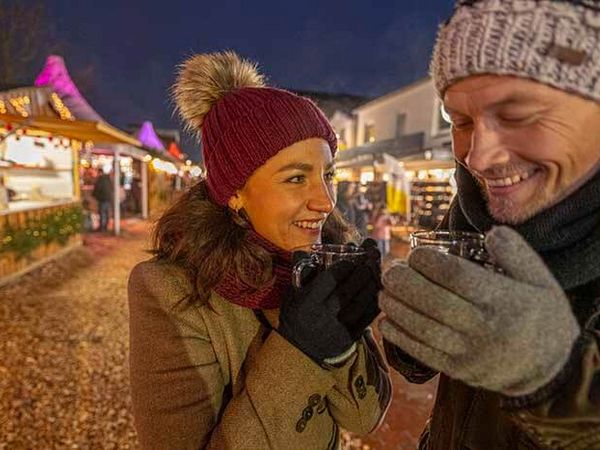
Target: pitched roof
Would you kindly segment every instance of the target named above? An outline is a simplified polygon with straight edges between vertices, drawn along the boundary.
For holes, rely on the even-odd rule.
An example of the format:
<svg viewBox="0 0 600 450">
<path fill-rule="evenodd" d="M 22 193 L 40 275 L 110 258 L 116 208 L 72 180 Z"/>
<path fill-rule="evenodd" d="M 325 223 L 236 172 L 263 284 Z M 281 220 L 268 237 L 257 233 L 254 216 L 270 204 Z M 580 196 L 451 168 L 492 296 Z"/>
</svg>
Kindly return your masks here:
<svg viewBox="0 0 600 450">
<path fill-rule="evenodd" d="M 67 69 L 63 58 L 56 55 L 50 55 L 46 60 L 45 66 L 35 80 L 35 87 L 50 86 L 61 98 L 64 103 L 67 107 L 77 119 L 92 121 L 105 121 L 90 105 L 80 92 L 70 76 Z"/>
<path fill-rule="evenodd" d="M 330 93 L 314 91 L 294 90 L 290 90 L 298 95 L 300 95 L 309 98 L 314 101 L 329 119 L 332 118 L 336 111 L 340 110 L 347 114 L 351 114 L 353 109 L 371 100 L 370 97 L 339 93 Z"/>
<path fill-rule="evenodd" d="M 164 151 L 165 147 L 163 143 L 158 136 L 154 129 L 153 124 L 149 121 L 144 121 L 137 132 L 135 134 L 136 138 L 140 140 L 144 146 L 150 148 Z"/>
</svg>

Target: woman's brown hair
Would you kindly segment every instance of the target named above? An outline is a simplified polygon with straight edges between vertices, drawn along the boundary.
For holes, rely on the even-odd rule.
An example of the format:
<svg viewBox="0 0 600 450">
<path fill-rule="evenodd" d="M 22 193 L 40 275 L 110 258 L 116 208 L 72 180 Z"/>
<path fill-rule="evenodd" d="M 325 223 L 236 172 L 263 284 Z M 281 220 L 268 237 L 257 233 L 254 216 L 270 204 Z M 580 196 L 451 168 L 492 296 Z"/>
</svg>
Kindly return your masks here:
<svg viewBox="0 0 600 450">
<path fill-rule="evenodd" d="M 258 245 L 247 240 L 249 225 L 234 212 L 211 201 L 207 192 L 206 182 L 202 180 L 180 196 L 176 201 L 158 220 L 154 229 L 152 241 L 152 252 L 158 258 L 178 265 L 184 269 L 194 289 L 190 302 L 206 302 L 212 289 L 218 284 L 224 274 L 231 270 L 244 282 L 251 286 L 260 287 L 272 279 L 272 260 L 270 254 Z M 323 227 L 323 242 L 334 243 L 344 243 L 358 240 L 358 234 L 344 219 L 336 208 L 329 216 Z"/>
</svg>

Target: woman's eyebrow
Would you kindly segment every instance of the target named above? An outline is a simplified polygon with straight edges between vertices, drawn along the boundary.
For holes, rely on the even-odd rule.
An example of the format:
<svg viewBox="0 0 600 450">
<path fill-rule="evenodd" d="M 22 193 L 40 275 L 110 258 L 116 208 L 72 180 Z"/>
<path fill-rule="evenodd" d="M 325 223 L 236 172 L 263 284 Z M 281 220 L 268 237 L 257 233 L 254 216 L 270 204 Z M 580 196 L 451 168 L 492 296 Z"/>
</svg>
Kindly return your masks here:
<svg viewBox="0 0 600 450">
<path fill-rule="evenodd" d="M 279 168 L 277 172 L 282 172 L 292 170 L 298 170 L 306 172 L 311 172 L 314 168 L 314 166 L 307 163 L 295 162 L 286 165 Z M 330 161 L 325 168 L 326 171 L 331 169 L 334 165 L 334 163 Z"/>
<path fill-rule="evenodd" d="M 292 170 L 299 170 L 307 172 L 311 171 L 314 167 L 310 164 L 298 162 L 294 162 L 281 167 L 277 172 L 280 172 Z"/>
</svg>

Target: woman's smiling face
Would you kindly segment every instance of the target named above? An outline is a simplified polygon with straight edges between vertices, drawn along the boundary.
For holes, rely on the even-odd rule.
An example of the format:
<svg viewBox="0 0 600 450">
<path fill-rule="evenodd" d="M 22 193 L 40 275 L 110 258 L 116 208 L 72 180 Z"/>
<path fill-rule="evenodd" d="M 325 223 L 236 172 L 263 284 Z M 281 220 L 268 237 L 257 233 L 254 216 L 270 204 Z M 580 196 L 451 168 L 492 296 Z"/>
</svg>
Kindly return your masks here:
<svg viewBox="0 0 600 450">
<path fill-rule="evenodd" d="M 335 195 L 333 183 L 334 171 L 332 154 L 327 142 L 319 138 L 310 138 L 296 143 L 280 151 L 261 166 L 250 176 L 245 185 L 228 203 L 232 209 L 244 209 L 255 231 L 264 238 L 281 248 L 290 251 L 301 249 L 307 249 L 312 245 L 320 242 L 323 224 L 335 206 Z"/>
</svg>

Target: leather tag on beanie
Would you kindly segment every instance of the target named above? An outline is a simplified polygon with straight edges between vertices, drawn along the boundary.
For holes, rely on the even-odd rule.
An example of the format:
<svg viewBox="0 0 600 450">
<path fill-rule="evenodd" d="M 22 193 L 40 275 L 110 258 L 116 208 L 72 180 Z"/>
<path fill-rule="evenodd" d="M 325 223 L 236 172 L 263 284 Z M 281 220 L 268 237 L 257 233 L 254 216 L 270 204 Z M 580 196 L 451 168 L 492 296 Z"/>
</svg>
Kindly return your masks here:
<svg viewBox="0 0 600 450">
<path fill-rule="evenodd" d="M 555 58 L 563 63 L 569 64 L 573 66 L 578 66 L 584 63 L 588 56 L 586 52 L 581 50 L 577 50 L 557 44 L 552 44 L 547 51 L 547 55 Z"/>
</svg>

